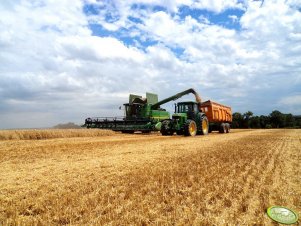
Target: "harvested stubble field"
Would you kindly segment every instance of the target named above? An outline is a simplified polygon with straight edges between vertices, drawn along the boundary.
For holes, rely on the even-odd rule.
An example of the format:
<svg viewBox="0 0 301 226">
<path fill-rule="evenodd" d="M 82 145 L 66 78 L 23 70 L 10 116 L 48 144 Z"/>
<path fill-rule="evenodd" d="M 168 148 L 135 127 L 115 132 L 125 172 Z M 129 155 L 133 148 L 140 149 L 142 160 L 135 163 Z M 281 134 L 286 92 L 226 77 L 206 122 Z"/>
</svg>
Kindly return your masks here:
<svg viewBox="0 0 301 226">
<path fill-rule="evenodd" d="M 125 225 L 129 224 L 186 225 L 274 225 L 265 213 L 267 208 L 272 205 L 283 205 L 291 208 L 301 214 L 301 130 L 278 130 L 234 130 L 229 134 L 213 133 L 207 136 L 187 137 L 176 136 L 164 137 L 159 134 L 144 135 L 140 134 L 128 135 L 116 133 L 104 133 L 98 137 L 74 137 L 37 140 L 20 140 L 16 139 L 0 141 L 0 224 L 45 225 L 67 224 L 74 225 Z"/>
</svg>

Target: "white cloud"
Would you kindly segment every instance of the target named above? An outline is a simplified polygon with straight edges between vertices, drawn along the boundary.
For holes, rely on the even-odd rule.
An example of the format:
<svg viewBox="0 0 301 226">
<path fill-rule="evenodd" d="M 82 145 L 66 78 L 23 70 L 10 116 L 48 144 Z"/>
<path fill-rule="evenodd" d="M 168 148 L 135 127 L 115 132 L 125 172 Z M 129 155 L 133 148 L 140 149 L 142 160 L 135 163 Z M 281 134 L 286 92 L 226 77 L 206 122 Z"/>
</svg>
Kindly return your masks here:
<svg viewBox="0 0 301 226">
<path fill-rule="evenodd" d="M 67 37 L 59 38 L 57 44 L 58 42 L 58 47 L 63 56 L 69 59 L 73 58 L 85 60 L 101 61 L 102 60 L 129 60 L 137 62 L 142 63 L 144 59 L 144 55 L 137 49 L 133 47 L 127 48 L 123 43 L 118 40 L 114 38 L 108 37 L 84 36 L 69 36 Z"/>
<path fill-rule="evenodd" d="M 293 95 L 295 96 L 290 96 L 282 98 L 281 99 L 279 102 L 282 104 L 287 105 L 297 105 L 301 106 L 301 95 Z"/>
<path fill-rule="evenodd" d="M 206 10 L 211 11 L 215 13 L 219 13 L 228 9 L 244 9 L 245 5 L 238 0 L 222 0 L 224 1 L 217 0 L 213 1 L 209 0 L 164 0 L 166 1 L 158 0 L 126 0 L 128 1 L 121 0 L 101 1 L 89 0 L 85 0 L 86 3 L 96 6 L 98 11 L 98 15 L 89 15 L 89 21 L 93 23 L 100 24 L 106 29 L 112 31 L 116 31 L 124 27 L 128 28 L 132 26 L 132 22 L 128 18 L 131 16 L 138 18 L 148 17 L 148 14 L 151 13 L 154 7 L 162 7 L 169 13 L 177 13 L 180 7 L 186 6 L 195 9 Z M 147 8 L 132 8 L 133 5 L 143 5 Z"/>
<path fill-rule="evenodd" d="M 235 15 L 229 15 L 228 18 L 229 18 L 233 21 L 231 22 L 234 23 L 238 21 L 238 17 Z"/>
<path fill-rule="evenodd" d="M 290 113 L 298 115 L 300 115 L 301 109 L 301 95 L 299 94 L 300 95 L 296 94 L 298 95 L 287 96 L 280 99 L 279 104 L 279 105 L 283 105 L 284 107 L 283 109 L 284 113 Z"/>
<path fill-rule="evenodd" d="M 230 8 L 243 8 L 243 4 L 236 0 L 218 0 L 214 1 L 206 0 L 197 0 L 199 1 L 195 1 L 192 5 L 192 7 L 200 9 L 204 9 L 218 13 Z"/>
<path fill-rule="evenodd" d="M 42 1 L 0 2 L 0 116 L 2 127 L 49 126 L 56 123 L 70 121 L 83 122 L 84 117 L 110 114 L 117 115 L 123 114 L 116 108 L 126 101 L 129 93 L 143 94 L 147 91 L 157 93 L 163 98 L 193 86 L 200 91 L 202 97 L 216 100 L 233 106 L 234 111 L 252 110 L 256 114 L 269 114 L 275 107 L 284 112 L 289 109 L 296 114 L 300 114 L 301 60 L 301 13 L 297 10 L 299 1 L 265 1 L 261 8 L 258 2 L 249 1 L 243 6 L 235 1 L 196 1 L 184 0 L 170 1 L 148 0 L 112 1 L 79 0 L 71 2 L 66 0 Z M 179 7 L 184 5 L 188 7 L 209 10 L 218 13 L 230 8 L 244 8 L 245 12 L 240 19 L 233 14 L 231 18 L 239 20 L 242 30 L 230 29 L 213 24 L 203 18 L 193 18 L 190 14 L 183 19 L 177 14 Z M 119 31 L 124 28 L 128 36 L 136 40 L 132 43 L 124 43 L 118 35 L 107 37 L 100 37 L 93 35 L 89 27 L 91 20 L 100 24 L 109 31 Z M 83 8 L 85 3 L 95 4 L 100 15 L 85 15 Z M 20 125 L 21 121 L 13 120 L 13 117 L 26 117 L 27 124 Z M 166 11 L 152 11 L 155 5 L 165 7 Z M 129 16 L 139 18 L 139 24 L 129 20 Z M 148 6 L 141 9 L 132 5 L 141 3 Z"/>
</svg>

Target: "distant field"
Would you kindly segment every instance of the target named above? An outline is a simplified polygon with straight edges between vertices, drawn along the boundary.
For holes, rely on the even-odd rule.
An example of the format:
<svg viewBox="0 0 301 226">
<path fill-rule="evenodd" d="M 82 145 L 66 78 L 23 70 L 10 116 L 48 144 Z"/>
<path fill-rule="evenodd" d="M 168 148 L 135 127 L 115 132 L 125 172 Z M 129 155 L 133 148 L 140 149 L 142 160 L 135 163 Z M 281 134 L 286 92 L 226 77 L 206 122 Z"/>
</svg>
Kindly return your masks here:
<svg viewBox="0 0 301 226">
<path fill-rule="evenodd" d="M 107 135 L 114 135 L 116 134 L 112 131 L 107 130 L 91 129 L 33 129 L 29 130 L 0 130 L 0 140 L 32 140 L 47 139 L 60 138 L 81 137 L 95 137 Z"/>
<path fill-rule="evenodd" d="M 229 134 L 213 133 L 207 136 L 185 137 L 180 136 L 166 137 L 156 133 L 148 135 L 140 134 L 126 135 L 109 131 L 77 129 L 71 130 L 0 131 L 0 225 L 30 225 L 34 224 L 51 225 L 63 224 L 78 225 L 102 225 L 106 224 L 117 225 L 139 224 L 200 225 L 272 225 L 271 221 L 265 214 L 267 208 L 272 205 L 281 205 L 289 207 L 301 214 L 301 130 L 234 130 Z"/>
</svg>

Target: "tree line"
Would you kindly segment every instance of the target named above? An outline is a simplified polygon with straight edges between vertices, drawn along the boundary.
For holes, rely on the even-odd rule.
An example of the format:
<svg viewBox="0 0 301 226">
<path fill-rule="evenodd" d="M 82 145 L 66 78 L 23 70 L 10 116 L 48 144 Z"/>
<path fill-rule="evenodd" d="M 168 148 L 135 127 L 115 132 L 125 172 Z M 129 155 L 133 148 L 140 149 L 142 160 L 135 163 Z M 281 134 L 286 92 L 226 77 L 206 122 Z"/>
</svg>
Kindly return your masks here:
<svg viewBox="0 0 301 226">
<path fill-rule="evenodd" d="M 263 115 L 257 116 L 252 113 L 254 112 L 249 111 L 245 113 L 242 114 L 238 112 L 233 113 L 232 118 L 233 119 L 231 128 L 267 128 L 265 129 L 272 128 L 301 128 L 301 115 L 284 114 L 277 110 L 273 110 L 269 115 Z"/>
</svg>

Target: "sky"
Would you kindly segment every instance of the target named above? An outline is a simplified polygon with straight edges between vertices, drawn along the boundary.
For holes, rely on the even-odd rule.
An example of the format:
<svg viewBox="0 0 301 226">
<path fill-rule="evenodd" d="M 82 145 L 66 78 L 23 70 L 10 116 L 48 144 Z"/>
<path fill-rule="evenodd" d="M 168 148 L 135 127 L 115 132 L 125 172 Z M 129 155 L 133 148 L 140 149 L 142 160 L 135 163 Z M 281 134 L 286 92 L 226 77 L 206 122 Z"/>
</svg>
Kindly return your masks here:
<svg viewBox="0 0 301 226">
<path fill-rule="evenodd" d="M 130 93 L 145 96 L 146 92 L 157 93 L 160 100 L 190 88 L 196 88 L 204 101 L 209 99 L 232 107 L 232 112 L 241 112 L 252 111 L 255 115 L 268 114 L 277 109 L 284 113 L 301 114 L 301 0 L 179 0 L 0 0 L 0 129 L 23 128 L 39 128 L 50 127 L 60 123 L 72 122 L 83 125 L 85 118 L 95 116 L 123 116 L 123 111 L 118 108 L 127 101 Z M 193 100 L 193 96 L 189 95 L 179 100 Z M 169 103 L 163 106 L 171 110 L 174 103 Z"/>
</svg>

